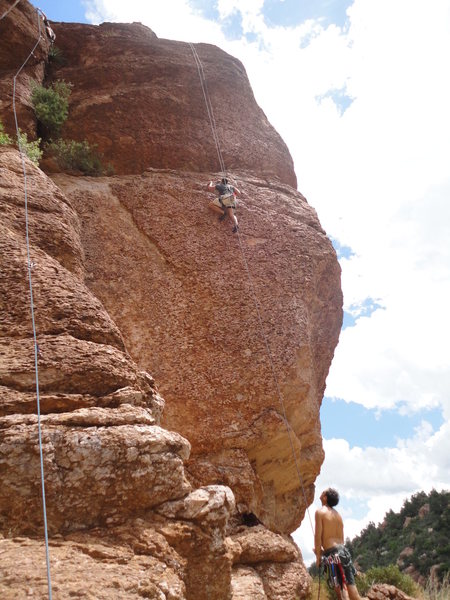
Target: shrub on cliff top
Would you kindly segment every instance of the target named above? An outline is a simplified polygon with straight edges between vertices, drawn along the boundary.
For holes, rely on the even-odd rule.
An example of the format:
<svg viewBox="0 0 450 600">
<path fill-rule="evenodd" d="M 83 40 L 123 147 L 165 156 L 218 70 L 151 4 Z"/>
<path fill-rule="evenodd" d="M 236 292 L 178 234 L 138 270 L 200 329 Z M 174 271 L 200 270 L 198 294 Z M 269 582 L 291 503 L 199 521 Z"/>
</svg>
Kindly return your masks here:
<svg viewBox="0 0 450 600">
<path fill-rule="evenodd" d="M 70 96 L 72 84 L 66 82 L 62 80 L 58 80 L 49 87 L 45 87 L 41 85 L 35 85 L 32 91 L 32 103 L 40 129 L 41 135 L 46 139 L 59 136 L 62 126 L 67 119 L 68 115 L 68 100 Z"/>
<path fill-rule="evenodd" d="M 41 140 L 40 138 L 34 141 L 28 141 L 27 134 L 19 130 L 19 138 L 18 140 L 19 150 L 27 155 L 30 160 L 37 166 L 39 165 L 39 162 L 42 156 L 43 152 L 40 148 L 40 144 Z"/>
<path fill-rule="evenodd" d="M 50 154 L 53 155 L 60 167 L 73 171 L 80 171 L 86 175 L 97 176 L 104 174 L 105 170 L 101 160 L 101 156 L 96 151 L 95 146 L 93 147 L 85 140 L 81 142 L 77 142 L 73 140 L 65 140 L 61 139 L 48 144 L 47 148 Z M 110 168 L 107 168 L 108 174 L 111 174 Z"/>
<path fill-rule="evenodd" d="M 38 166 L 43 153 L 40 147 L 40 138 L 34 141 L 28 141 L 27 133 L 22 132 L 19 128 L 19 133 L 18 146 L 20 151 L 27 155 L 32 162 Z M 14 141 L 8 134 L 4 133 L 4 126 L 0 120 L 0 146 L 5 145 L 15 145 Z"/>
</svg>

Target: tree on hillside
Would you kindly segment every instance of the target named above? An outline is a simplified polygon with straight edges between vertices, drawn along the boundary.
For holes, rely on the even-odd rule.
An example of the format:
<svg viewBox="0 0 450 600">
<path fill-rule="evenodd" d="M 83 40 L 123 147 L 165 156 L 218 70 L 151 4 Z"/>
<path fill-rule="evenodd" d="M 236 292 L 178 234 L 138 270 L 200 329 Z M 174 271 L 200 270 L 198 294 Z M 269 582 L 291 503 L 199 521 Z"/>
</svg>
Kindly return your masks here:
<svg viewBox="0 0 450 600">
<path fill-rule="evenodd" d="M 390 510 L 385 516 L 383 523 L 376 526 L 371 522 L 356 538 L 347 541 L 356 563 L 363 572 L 374 567 L 384 567 L 396 563 L 403 571 L 413 566 L 414 571 L 425 578 L 429 576 L 432 567 L 436 567 L 437 575 L 442 579 L 450 570 L 450 492 L 433 490 L 428 494 L 421 491 L 406 501 L 398 514 Z"/>
</svg>

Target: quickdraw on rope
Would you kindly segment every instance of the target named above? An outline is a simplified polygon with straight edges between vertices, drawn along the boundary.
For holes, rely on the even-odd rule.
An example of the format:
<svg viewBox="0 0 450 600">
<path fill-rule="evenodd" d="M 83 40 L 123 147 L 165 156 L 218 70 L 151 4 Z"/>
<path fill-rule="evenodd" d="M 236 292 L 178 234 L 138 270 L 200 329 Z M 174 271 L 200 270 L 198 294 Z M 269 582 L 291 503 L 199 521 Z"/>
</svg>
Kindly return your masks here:
<svg viewBox="0 0 450 600">
<path fill-rule="evenodd" d="M 34 265 L 31 260 L 29 237 L 27 176 L 26 162 L 24 158 L 25 152 L 20 140 L 21 139 L 16 110 L 16 82 L 17 78 L 33 54 L 39 43 L 42 37 L 41 30 L 41 17 L 37 9 L 38 29 L 38 38 L 30 53 L 13 78 L 13 108 L 17 139 L 21 158 L 24 181 L 24 194 L 25 224 L 27 259 L 28 278 L 30 298 L 30 307 L 33 333 L 34 351 L 34 362 L 37 404 L 38 434 L 40 462 L 40 467 L 42 498 L 45 542 L 47 574 L 48 594 L 49 600 L 52 600 L 52 591 L 51 582 L 47 519 L 45 493 L 44 470 L 40 405 L 38 356 L 40 351 L 37 340 L 33 294 L 32 269 Z"/>
<path fill-rule="evenodd" d="M 339 587 L 343 590 L 347 588 L 347 583 L 343 567 L 340 558 L 338 554 L 333 554 L 326 556 L 322 556 L 319 569 L 321 569 L 325 574 L 328 587 L 332 590 Z"/>
<path fill-rule="evenodd" d="M 283 397 L 279 384 L 270 347 L 265 333 L 258 299 L 255 290 L 254 284 L 244 250 L 239 232 L 237 229 L 238 238 L 242 261 L 244 265 L 256 310 L 258 320 L 261 333 L 264 343 L 271 368 L 271 371 L 282 412 L 283 419 L 287 432 L 297 474 L 300 484 L 306 509 L 313 534 L 314 536 L 314 529 L 311 518 L 298 459 L 296 454 L 292 436 L 293 432 L 288 420 Z M 221 150 L 212 106 L 210 100 L 203 68 L 201 61 L 192 43 L 189 43 L 197 68 L 207 111 L 220 165 L 222 172 L 226 174 L 226 169 Z"/>
</svg>

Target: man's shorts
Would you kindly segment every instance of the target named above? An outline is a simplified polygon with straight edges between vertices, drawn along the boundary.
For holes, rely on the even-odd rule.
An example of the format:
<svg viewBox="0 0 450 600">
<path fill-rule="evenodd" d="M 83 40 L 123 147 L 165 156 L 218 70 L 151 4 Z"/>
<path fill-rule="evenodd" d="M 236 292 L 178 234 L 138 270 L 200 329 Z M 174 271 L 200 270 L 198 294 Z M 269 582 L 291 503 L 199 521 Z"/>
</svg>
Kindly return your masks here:
<svg viewBox="0 0 450 600">
<path fill-rule="evenodd" d="M 236 203 L 234 194 L 230 196 L 222 199 L 217 198 L 213 201 L 213 205 L 223 208 L 225 207 L 228 208 L 230 207 L 234 209 L 236 208 Z"/>
<path fill-rule="evenodd" d="M 352 563 L 352 559 L 349 550 L 344 546 L 346 545 L 341 544 L 327 550 L 323 554 L 323 556 L 333 556 L 337 555 L 339 558 L 343 568 L 347 584 L 350 585 L 355 585 L 355 577 L 356 571 Z"/>
</svg>

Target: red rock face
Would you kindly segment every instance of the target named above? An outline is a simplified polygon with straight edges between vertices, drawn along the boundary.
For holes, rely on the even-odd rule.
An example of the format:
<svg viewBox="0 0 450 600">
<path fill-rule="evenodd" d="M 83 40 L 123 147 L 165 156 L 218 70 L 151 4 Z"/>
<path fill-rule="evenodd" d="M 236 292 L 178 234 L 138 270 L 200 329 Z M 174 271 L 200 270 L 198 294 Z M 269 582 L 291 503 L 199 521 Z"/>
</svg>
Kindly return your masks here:
<svg viewBox="0 0 450 600">
<path fill-rule="evenodd" d="M 82 242 L 86 255 L 87 283 L 119 325 L 131 355 L 142 368 L 149 369 L 156 378 L 167 402 L 163 419 L 166 426 L 182 433 L 190 440 L 193 448 L 188 470 L 195 484 L 224 483 L 232 488 L 242 512 L 254 512 L 268 527 L 285 532 L 293 531 L 303 517 L 305 503 L 291 447 L 293 442 L 307 499 L 312 500 L 313 485 L 323 459 L 319 419 L 320 403 L 341 320 L 340 273 L 335 254 L 313 211 L 301 195 L 288 186 L 274 185 L 244 174 L 237 180 L 244 193 L 237 212 L 242 227 L 239 237 L 231 233 L 230 223 L 220 223 L 207 207 L 211 196 L 203 187 L 213 174 L 172 173 L 153 171 L 139 177 L 103 178 L 88 181 L 62 175 L 53 178 L 71 199 L 82 220 Z M 285 427 L 282 400 L 292 429 L 290 441 Z"/>
<path fill-rule="evenodd" d="M 323 458 L 318 414 L 326 377 L 341 324 L 340 274 L 335 254 L 312 209 L 297 191 L 291 156 L 255 102 L 241 63 L 214 47 L 201 44 L 197 49 L 202 64 L 226 162 L 244 193 L 239 211 L 242 226 L 240 239 L 232 236 L 228 226 L 220 226 L 206 207 L 212 196 L 204 191 L 205 182 L 217 176 L 217 159 L 194 57 L 188 44 L 161 40 L 141 24 L 91 26 L 58 23 L 55 28 L 66 65 L 51 72 L 51 78 L 63 78 L 74 85 L 64 136 L 96 142 L 117 173 L 146 173 L 140 177 L 87 181 L 59 176 L 54 181 L 70 196 L 82 221 L 82 243 L 86 253 L 87 283 L 117 322 L 133 357 L 141 367 L 154 373 L 167 400 L 164 424 L 186 435 L 194 447 L 188 471 L 194 484 L 224 483 L 232 487 L 241 510 L 255 513 L 268 527 L 289 533 L 300 523 Z M 284 411 L 292 429 L 287 432 Z"/>
<path fill-rule="evenodd" d="M 49 46 L 49 42 L 44 35 L 42 21 L 35 10 L 29 2 L 22 2 L 7 14 L 5 18 L 0 21 L 0 119 L 3 123 L 6 132 L 15 136 L 16 132 L 13 111 L 13 78 L 17 73 L 16 84 L 16 107 L 18 119 L 21 129 L 29 134 L 33 140 L 36 136 L 36 122 L 30 101 L 32 81 L 40 83 L 43 79 L 45 62 Z M 14 3 L 3 0 L 0 4 L 1 15 Z M 24 68 L 20 70 L 33 49 L 33 53 Z"/>
<path fill-rule="evenodd" d="M 299 552 L 287 535 L 300 524 L 323 459 L 319 417 L 320 403 L 342 319 L 340 273 L 335 253 L 313 210 L 295 188 L 296 181 L 287 149 L 255 103 L 241 64 L 212 46 L 196 47 L 204 66 L 226 162 L 243 193 L 237 212 L 241 227 L 237 236 L 207 208 L 212 195 L 204 185 L 219 174 L 195 65 L 188 45 L 159 39 L 139 24 L 91 26 L 61 24 L 55 27 L 67 64 L 49 75 L 75 84 L 64 136 L 96 143 L 116 168 L 116 177 L 91 178 L 55 173 L 52 181 L 26 159 L 32 272 L 39 351 L 42 424 L 50 535 L 59 534 L 53 548 L 57 559 L 73 566 L 71 578 L 57 574 L 57 585 L 68 595 L 74 590 L 89 590 L 95 580 L 98 598 L 158 597 L 170 588 L 173 599 L 209 600 L 252 597 L 282 600 L 306 596 L 309 582 Z M 45 594 L 45 574 L 33 558 L 41 530 L 35 382 L 25 239 L 24 186 L 21 157 L 12 147 L 0 148 L 0 479 L 0 554 L 0 596 L 10 599 L 28 594 L 31 579 L 36 582 L 33 593 Z M 11 12 L 10 43 L 20 30 L 27 43 L 33 39 L 35 10 L 24 0 Z M 28 105 L 31 84 L 28 76 L 17 99 L 22 128 L 35 135 L 35 124 Z M 2 91 L 0 113 L 6 124 L 10 116 L 10 97 Z M 27 575 L 13 575 L 14 564 L 26 557 Z M 15 70 L 13 56 L 6 53 L 5 82 Z M 45 67 L 38 52 L 32 76 L 39 79 Z M 167 403 L 160 427 L 163 401 L 149 372 L 155 377 Z M 261 522 L 255 530 L 242 524 L 246 512 L 248 521 Z M 108 577 L 104 562 L 112 567 Z"/>
<path fill-rule="evenodd" d="M 99 149 L 118 174 L 139 173 L 150 167 L 192 171 L 216 171 L 220 169 L 196 64 L 189 44 L 160 39 L 149 29 L 139 24 L 128 25 L 104 23 L 100 27 L 67 23 L 55 25 L 58 46 L 63 53 L 67 66 L 52 71 L 52 77 L 72 82 L 74 86 L 70 103 L 70 115 L 64 130 L 65 136 L 98 144 Z M 203 68 L 226 169 L 243 171 L 270 178 L 278 178 L 295 188 L 296 182 L 292 160 L 284 143 L 256 104 L 243 65 L 237 60 L 214 46 L 199 43 L 196 47 Z"/>
</svg>

